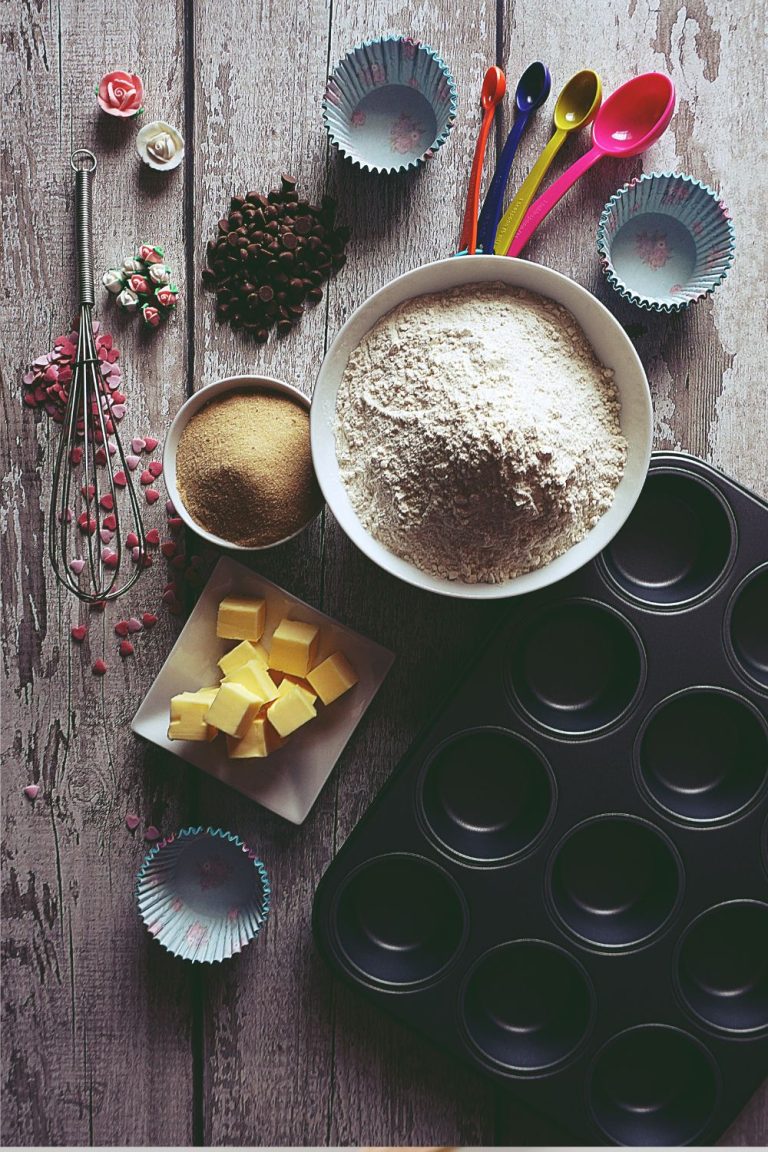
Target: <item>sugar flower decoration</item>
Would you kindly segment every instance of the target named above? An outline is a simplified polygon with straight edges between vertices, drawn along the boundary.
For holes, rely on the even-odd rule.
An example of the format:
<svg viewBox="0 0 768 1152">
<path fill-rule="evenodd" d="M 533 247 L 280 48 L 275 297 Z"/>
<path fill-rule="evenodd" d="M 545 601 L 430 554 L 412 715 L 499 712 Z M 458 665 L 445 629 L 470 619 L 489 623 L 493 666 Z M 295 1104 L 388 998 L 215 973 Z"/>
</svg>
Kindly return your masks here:
<svg viewBox="0 0 768 1152">
<path fill-rule="evenodd" d="M 103 76 L 96 90 L 98 104 L 105 113 L 121 118 L 130 118 L 138 115 L 143 111 L 142 104 L 144 94 L 143 83 L 138 75 L 123 71 L 117 70 Z"/>
<path fill-rule="evenodd" d="M 166 171 L 174 169 L 180 165 L 184 155 L 184 139 L 176 128 L 162 121 L 156 121 L 143 126 L 137 135 L 136 144 L 137 150 L 143 162 L 153 169 Z"/>
</svg>

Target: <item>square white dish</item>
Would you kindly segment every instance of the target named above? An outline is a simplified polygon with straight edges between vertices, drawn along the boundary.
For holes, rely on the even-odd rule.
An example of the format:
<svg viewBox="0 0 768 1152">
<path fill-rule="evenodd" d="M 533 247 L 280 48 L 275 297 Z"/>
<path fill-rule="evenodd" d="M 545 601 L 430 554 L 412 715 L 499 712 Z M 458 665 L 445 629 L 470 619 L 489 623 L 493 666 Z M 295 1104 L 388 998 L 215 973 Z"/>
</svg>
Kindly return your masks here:
<svg viewBox="0 0 768 1152">
<path fill-rule="evenodd" d="M 303 823 L 358 724 L 379 689 L 394 659 L 395 654 L 334 620 L 234 560 L 224 557 L 218 562 L 179 637 L 131 723 L 132 731 L 206 772 L 294 824 Z M 228 760 L 224 736 L 208 743 L 168 740 L 169 702 L 174 694 L 218 683 L 221 674 L 216 662 L 237 643 L 216 638 L 216 620 L 219 602 L 230 593 L 266 599 L 266 625 L 263 640 L 267 648 L 275 628 L 285 615 L 320 627 L 318 663 L 338 649 L 348 658 L 359 678 L 357 685 L 327 707 L 319 705 L 317 717 L 292 735 L 285 744 L 266 759 Z"/>
</svg>

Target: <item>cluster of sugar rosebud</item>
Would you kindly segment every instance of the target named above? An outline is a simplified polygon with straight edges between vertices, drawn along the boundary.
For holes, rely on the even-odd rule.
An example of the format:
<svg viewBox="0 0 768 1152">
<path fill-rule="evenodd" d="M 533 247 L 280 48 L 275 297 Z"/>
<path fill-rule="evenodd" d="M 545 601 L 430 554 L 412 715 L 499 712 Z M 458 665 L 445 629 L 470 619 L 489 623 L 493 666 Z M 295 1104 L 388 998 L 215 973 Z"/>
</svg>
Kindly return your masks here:
<svg viewBox="0 0 768 1152">
<path fill-rule="evenodd" d="M 177 303 L 180 289 L 174 284 L 171 269 L 164 263 L 164 252 L 161 247 L 142 244 L 134 257 L 126 257 L 119 268 L 111 268 L 102 276 L 102 282 L 109 292 L 115 295 L 118 306 L 130 313 L 140 312 L 146 325 L 157 328 L 162 318 L 166 318 Z"/>
</svg>

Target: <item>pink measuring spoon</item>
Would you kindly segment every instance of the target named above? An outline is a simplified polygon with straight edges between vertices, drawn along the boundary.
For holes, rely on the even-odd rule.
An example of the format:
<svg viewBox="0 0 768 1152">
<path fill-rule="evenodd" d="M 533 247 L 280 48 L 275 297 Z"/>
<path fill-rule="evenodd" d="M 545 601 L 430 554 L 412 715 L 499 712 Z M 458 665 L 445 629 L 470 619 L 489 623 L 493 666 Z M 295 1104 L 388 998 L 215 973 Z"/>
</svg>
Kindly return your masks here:
<svg viewBox="0 0 768 1152">
<path fill-rule="evenodd" d="M 614 91 L 603 103 L 594 121 L 592 132 L 593 145 L 588 152 L 577 161 L 546 190 L 529 208 L 507 251 L 507 256 L 518 256 L 533 233 L 568 190 L 592 165 L 605 156 L 628 157 L 639 155 L 661 136 L 670 122 L 675 107 L 675 90 L 672 81 L 665 75 L 653 72 L 640 75 L 626 82 Z"/>
<path fill-rule="evenodd" d="M 496 107 L 503 97 L 506 89 L 506 80 L 503 71 L 495 65 L 486 70 L 481 92 L 481 105 L 483 109 L 483 117 L 473 160 L 468 190 L 466 207 L 459 244 L 460 251 L 466 250 L 471 254 L 475 254 L 477 242 L 478 214 L 483 161 L 488 138 Z"/>
</svg>

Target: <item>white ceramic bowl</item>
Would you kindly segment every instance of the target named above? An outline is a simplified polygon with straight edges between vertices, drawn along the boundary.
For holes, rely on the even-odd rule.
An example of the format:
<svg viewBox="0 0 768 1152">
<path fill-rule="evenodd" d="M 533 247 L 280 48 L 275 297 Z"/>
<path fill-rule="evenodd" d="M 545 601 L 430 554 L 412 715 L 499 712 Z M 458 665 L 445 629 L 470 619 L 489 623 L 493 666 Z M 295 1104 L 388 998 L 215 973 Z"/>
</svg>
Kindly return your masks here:
<svg viewBox="0 0 768 1152">
<path fill-rule="evenodd" d="M 309 399 L 295 387 L 276 378 L 254 375 L 244 375 L 224 378 L 203 387 L 187 400 L 177 412 L 166 437 L 163 452 L 163 475 L 169 496 L 183 522 L 199 536 L 210 543 L 235 552 L 248 553 L 261 551 L 282 544 L 298 535 L 321 512 L 322 504 L 311 518 L 291 535 L 261 546 L 245 546 L 234 543 L 209 532 L 194 520 L 184 505 L 176 483 L 176 456 L 178 444 L 183 431 L 192 416 L 214 397 L 233 390 L 246 390 L 271 391 L 289 397 L 306 410 L 310 408 Z"/>
<path fill-rule="evenodd" d="M 650 393 L 643 366 L 629 338 L 611 313 L 588 291 L 564 275 L 528 261 L 494 256 L 463 256 L 434 262 L 402 275 L 371 296 L 348 319 L 333 342 L 323 362 L 313 396 L 311 410 L 311 438 L 314 467 L 325 499 L 346 534 L 367 556 L 385 570 L 416 587 L 456 597 L 491 600 L 531 592 L 563 579 L 592 559 L 611 541 L 628 517 L 639 496 L 647 474 L 652 442 L 652 409 Z M 350 354 L 374 324 L 394 307 L 414 297 L 463 285 L 497 280 L 551 298 L 569 310 L 581 326 L 601 363 L 613 369 L 621 403 L 620 424 L 628 445 L 627 465 L 611 506 L 585 538 L 550 563 L 534 571 L 497 584 L 470 584 L 429 575 L 386 548 L 363 526 L 353 508 L 340 475 L 335 442 L 335 415 L 337 391 Z"/>
</svg>

